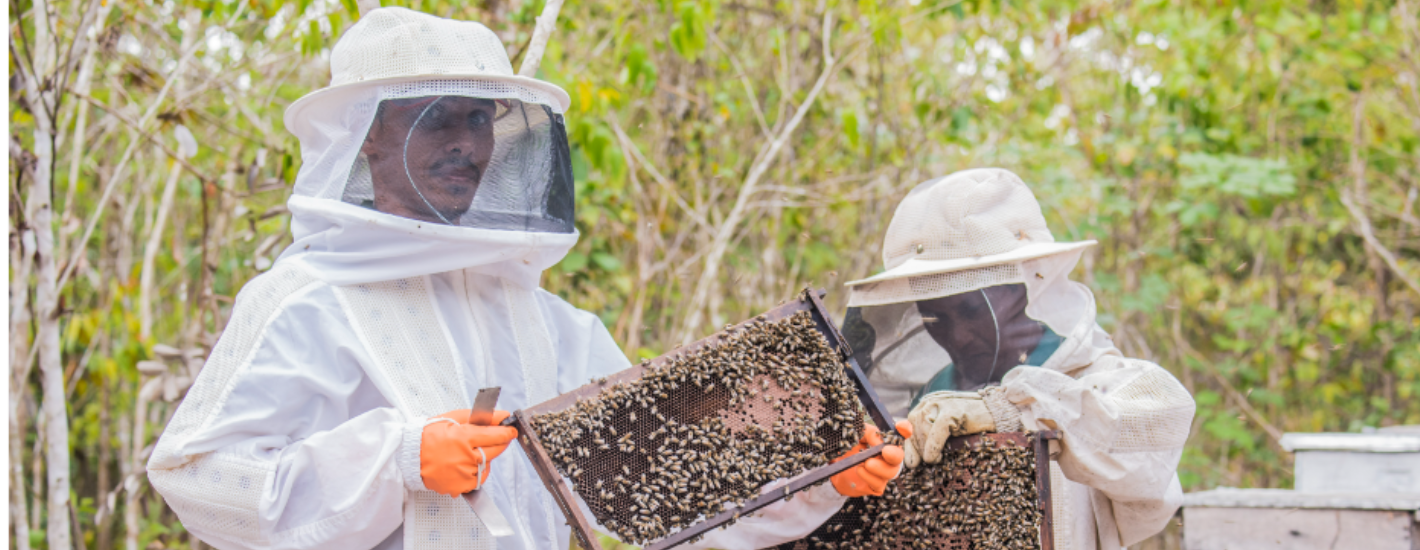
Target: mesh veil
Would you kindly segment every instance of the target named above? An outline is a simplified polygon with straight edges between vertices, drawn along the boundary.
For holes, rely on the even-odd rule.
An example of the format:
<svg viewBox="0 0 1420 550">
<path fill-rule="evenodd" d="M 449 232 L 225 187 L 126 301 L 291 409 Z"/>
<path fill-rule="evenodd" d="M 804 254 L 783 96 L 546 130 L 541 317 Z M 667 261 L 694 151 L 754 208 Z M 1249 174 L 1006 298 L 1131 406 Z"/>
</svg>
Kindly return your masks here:
<svg viewBox="0 0 1420 550">
<path fill-rule="evenodd" d="M 1097 340 L 1094 305 L 1087 288 L 1066 278 L 1081 254 L 1074 252 L 978 269 L 889 280 L 852 287 L 843 333 L 861 366 L 892 414 L 903 418 L 919 396 L 938 390 L 970 391 L 998 383 L 1007 371 L 1021 365 L 1042 366 L 1064 371 L 1086 364 L 1104 350 L 1081 350 L 1097 344 L 1112 349 L 1107 337 Z M 948 348 L 956 348 L 956 358 Z"/>
<path fill-rule="evenodd" d="M 566 133 L 558 101 L 545 91 L 512 83 L 468 80 L 423 80 L 363 88 L 344 98 L 349 106 L 313 124 L 313 135 L 302 135 L 304 163 L 294 191 L 296 195 L 340 201 L 395 215 L 441 224 L 486 229 L 558 233 L 573 233 L 574 187 Z"/>
</svg>

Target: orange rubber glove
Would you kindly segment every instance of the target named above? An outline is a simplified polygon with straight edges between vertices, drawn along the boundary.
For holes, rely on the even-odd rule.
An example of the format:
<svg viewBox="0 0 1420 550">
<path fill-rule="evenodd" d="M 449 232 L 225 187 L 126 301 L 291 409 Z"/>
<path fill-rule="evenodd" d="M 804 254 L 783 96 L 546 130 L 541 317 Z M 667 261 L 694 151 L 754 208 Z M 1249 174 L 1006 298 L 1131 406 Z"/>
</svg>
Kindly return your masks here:
<svg viewBox="0 0 1420 550">
<path fill-rule="evenodd" d="M 465 408 L 436 416 L 450 421 L 431 422 L 423 428 L 420 446 L 420 473 L 425 486 L 438 493 L 454 496 L 477 489 L 488 479 L 490 462 L 505 451 L 510 443 L 518 434 L 515 428 L 496 425 L 511 415 L 506 411 L 495 411 L 491 426 L 468 425 L 470 411 Z"/>
<path fill-rule="evenodd" d="M 884 448 L 880 456 L 871 458 L 856 466 L 833 476 L 830 481 L 838 492 L 846 497 L 882 496 L 888 482 L 900 475 L 904 455 L 901 446 L 891 445 Z M 858 444 L 833 462 L 843 460 L 870 447 L 884 443 L 881 433 L 875 426 L 869 424 Z M 903 421 L 896 424 L 897 431 L 905 438 L 911 438 L 912 428 L 909 422 Z"/>
</svg>

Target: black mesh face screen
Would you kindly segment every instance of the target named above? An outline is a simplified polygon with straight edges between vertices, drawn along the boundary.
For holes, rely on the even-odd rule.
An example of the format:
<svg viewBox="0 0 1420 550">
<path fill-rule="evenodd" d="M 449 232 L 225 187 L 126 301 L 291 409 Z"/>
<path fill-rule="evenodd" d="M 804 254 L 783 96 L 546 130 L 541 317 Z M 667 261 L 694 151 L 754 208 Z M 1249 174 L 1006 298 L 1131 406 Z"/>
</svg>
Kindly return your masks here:
<svg viewBox="0 0 1420 550">
<path fill-rule="evenodd" d="M 851 307 L 847 310 L 843 325 L 842 332 L 860 367 L 865 374 L 871 374 L 874 368 L 873 356 L 877 343 L 877 336 L 874 328 L 863 319 L 861 307 Z"/>
<path fill-rule="evenodd" d="M 544 215 L 560 229 L 556 232 L 570 233 L 575 219 L 575 182 L 570 157 L 570 149 L 563 117 L 552 112 L 549 107 L 543 106 L 544 115 L 549 119 L 551 126 L 549 135 L 552 140 L 549 184 L 547 188 L 544 203 L 546 207 Z"/>
<path fill-rule="evenodd" d="M 611 387 L 566 409 L 531 419 L 558 473 L 573 481 L 573 489 L 602 525 L 624 541 L 643 546 L 758 496 L 761 486 L 825 465 L 850 450 L 862 435 L 866 414 L 840 352 L 829 344 L 807 311 L 779 321 L 758 321 L 733 329 L 708 345 L 694 349 L 646 371 L 641 378 Z"/>
<path fill-rule="evenodd" d="M 998 384 L 1007 371 L 1025 363 L 1041 341 L 1045 331 L 1045 325 L 1025 314 L 1029 301 L 1025 284 L 1010 284 L 993 286 L 930 300 L 920 301 L 916 304 L 927 334 L 951 356 L 955 371 L 954 389 L 965 391 L 975 390 L 990 384 Z"/>
<path fill-rule="evenodd" d="M 1042 512 L 1037 502 L 1037 482 L 1035 453 L 1031 445 L 1020 445 L 981 437 L 979 443 L 949 450 L 940 465 L 923 464 L 913 470 L 905 468 L 899 478 L 889 483 L 883 497 L 850 498 L 840 511 L 804 539 L 779 545 L 776 550 L 826 550 L 975 549 L 1036 550 L 1040 548 L 1039 530 Z M 893 444 L 901 441 L 894 434 L 884 438 Z"/>
<path fill-rule="evenodd" d="M 341 197 L 343 201 L 429 223 L 498 230 L 565 233 L 574 231 L 574 185 L 566 133 L 562 117 L 548 107 L 514 100 L 444 95 L 392 99 L 381 101 Z"/>
</svg>

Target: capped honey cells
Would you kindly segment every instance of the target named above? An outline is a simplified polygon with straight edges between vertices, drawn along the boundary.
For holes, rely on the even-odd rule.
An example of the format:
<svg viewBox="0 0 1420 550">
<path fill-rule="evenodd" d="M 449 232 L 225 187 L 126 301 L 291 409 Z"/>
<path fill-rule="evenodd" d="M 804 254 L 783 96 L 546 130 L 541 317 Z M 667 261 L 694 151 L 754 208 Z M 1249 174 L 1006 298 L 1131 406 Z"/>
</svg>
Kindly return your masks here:
<svg viewBox="0 0 1420 550">
<path fill-rule="evenodd" d="M 804 539 L 778 546 L 777 550 L 860 550 L 933 549 L 956 550 L 1038 550 L 1041 546 L 1039 536 L 1042 512 L 1038 503 L 1035 453 L 1031 445 L 1022 446 L 989 437 L 972 437 L 976 442 L 944 453 L 942 462 L 935 465 L 925 463 L 914 469 L 904 469 L 900 477 L 888 484 L 883 497 L 851 498 L 839 512 Z M 888 443 L 900 444 L 901 438 L 893 434 L 884 437 Z"/>
<path fill-rule="evenodd" d="M 850 450 L 861 436 L 866 416 L 842 355 L 822 336 L 810 312 L 802 311 L 780 321 L 755 320 L 723 331 L 705 345 L 645 366 L 642 378 L 610 387 L 566 409 L 533 417 L 532 422 L 558 473 L 572 481 L 574 489 L 602 525 L 623 541 L 638 545 L 657 540 L 704 519 L 736 507 L 757 496 L 762 485 L 819 467 Z"/>
</svg>

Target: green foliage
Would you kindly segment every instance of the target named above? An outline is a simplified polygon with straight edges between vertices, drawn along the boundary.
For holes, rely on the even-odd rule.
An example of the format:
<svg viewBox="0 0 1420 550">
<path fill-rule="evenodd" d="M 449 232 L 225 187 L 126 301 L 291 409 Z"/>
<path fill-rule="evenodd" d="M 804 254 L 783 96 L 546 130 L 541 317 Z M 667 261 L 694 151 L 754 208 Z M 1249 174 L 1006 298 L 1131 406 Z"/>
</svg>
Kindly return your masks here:
<svg viewBox="0 0 1420 550">
<path fill-rule="evenodd" d="M 678 0 L 673 3 L 676 20 L 670 30 L 669 41 L 676 53 L 691 63 L 695 62 L 707 45 L 707 27 L 713 24 L 714 4 L 697 0 Z"/>
<path fill-rule="evenodd" d="M 1178 162 L 1184 173 L 1179 182 L 1184 190 L 1191 191 L 1214 189 L 1223 194 L 1251 198 L 1275 196 L 1290 196 L 1296 192 L 1295 178 L 1290 172 L 1286 160 L 1256 159 L 1229 154 L 1215 156 L 1204 153 L 1189 152 L 1181 155 Z"/>
</svg>

